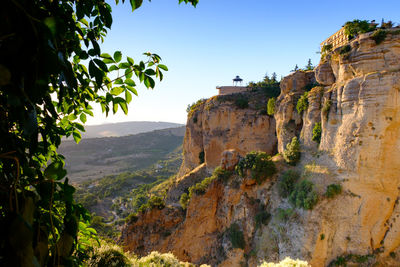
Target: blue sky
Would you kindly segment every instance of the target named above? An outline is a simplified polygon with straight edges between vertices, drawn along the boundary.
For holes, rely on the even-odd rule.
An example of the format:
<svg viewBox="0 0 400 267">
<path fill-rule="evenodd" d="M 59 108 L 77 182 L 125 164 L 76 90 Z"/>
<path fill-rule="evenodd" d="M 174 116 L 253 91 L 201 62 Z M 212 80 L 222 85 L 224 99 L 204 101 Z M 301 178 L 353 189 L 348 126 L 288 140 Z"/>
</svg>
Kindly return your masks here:
<svg viewBox="0 0 400 267">
<path fill-rule="evenodd" d="M 96 124 L 126 121 L 163 121 L 186 123 L 186 109 L 187 105 L 201 98 L 207 98 L 217 94 L 216 85 L 231 85 L 235 75 L 239 75 L 244 79 L 244 83 L 261 80 L 265 74 L 277 73 L 278 77 L 287 75 L 297 63 L 302 68 L 310 57 L 315 66 L 319 62 L 319 43 L 339 29 L 346 21 L 357 19 L 375 20 L 379 23 L 382 18 L 400 23 L 400 1 L 339 0 L 333 1 L 310 1 L 228 0 L 200 0 L 196 8 L 184 4 L 178 5 L 178 0 L 153 0 L 149 2 L 145 0 L 142 7 L 132 13 L 129 4 L 112 5 L 114 22 L 102 46 L 102 52 L 122 51 L 123 55 L 129 55 L 137 61 L 143 59 L 142 53 L 148 51 L 159 54 L 169 69 L 161 83 L 157 83 L 154 90 L 148 90 L 140 85 L 138 89 L 139 97 L 135 97 L 129 106 L 129 115 L 125 115 L 120 111 L 115 115 L 110 114 L 107 119 L 97 108 L 94 118 L 89 119 L 87 124 Z"/>
</svg>

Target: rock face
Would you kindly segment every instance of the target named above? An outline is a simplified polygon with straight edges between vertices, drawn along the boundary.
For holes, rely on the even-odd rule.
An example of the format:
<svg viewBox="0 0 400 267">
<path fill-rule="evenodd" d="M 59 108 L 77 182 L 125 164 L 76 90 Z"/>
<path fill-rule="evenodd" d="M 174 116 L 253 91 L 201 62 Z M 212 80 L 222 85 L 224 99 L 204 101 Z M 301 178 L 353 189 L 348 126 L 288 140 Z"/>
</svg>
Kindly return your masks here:
<svg viewBox="0 0 400 267">
<path fill-rule="evenodd" d="M 253 91 L 240 94 L 236 94 L 220 96 L 216 96 L 203 102 L 194 113 L 188 116 L 186 132 L 183 146 L 184 154 L 183 164 L 181 168 L 178 177 L 190 171 L 200 164 L 199 154 L 204 152 L 204 159 L 208 169 L 212 170 L 220 164 L 222 151 L 234 149 L 242 156 L 253 150 L 261 150 L 273 155 L 276 151 L 275 119 L 267 115 L 263 115 L 267 105 L 268 99 L 262 92 Z M 240 108 L 237 103 L 239 99 L 245 99 L 248 103 L 248 108 Z"/>
<path fill-rule="evenodd" d="M 368 33 L 351 41 L 351 50 L 347 53 L 332 52 L 315 70 L 315 77 L 319 85 L 311 89 L 307 85 L 314 83 L 314 72 L 295 72 L 281 81 L 281 95 L 277 98 L 275 121 L 267 116 L 258 116 L 251 104 L 249 109 L 239 109 L 232 106 L 232 102 L 219 101 L 215 98 L 205 101 L 197 112 L 197 123 L 192 122 L 194 117 L 188 119 L 184 148 L 185 161 L 181 170 L 185 173 L 199 165 L 199 152 L 204 151 L 206 164 L 198 168 L 207 170 L 220 164 L 222 151 L 233 148 L 242 156 L 249 150 L 262 150 L 271 153 L 278 141 L 278 151 L 282 152 L 292 136 L 299 136 L 301 141 L 301 161 L 294 167 L 287 165 L 279 155 L 272 157 L 279 173 L 259 184 L 250 179 L 232 174 L 229 179 L 216 179 L 207 187 L 205 194 L 193 195 L 185 214 L 179 207 L 145 213 L 134 223 L 125 226 L 122 242 L 139 255 L 152 250 L 171 251 L 182 260 L 219 266 L 237 266 L 241 264 L 256 266 L 262 261 L 279 261 L 288 256 L 306 260 L 313 266 L 334 266 L 347 261 L 351 266 L 399 266 L 400 258 L 400 94 L 400 35 L 388 33 L 384 41 L 377 45 Z M 304 180 L 312 181 L 318 201 L 312 210 L 306 210 L 282 195 L 281 190 L 282 173 L 288 170 L 297 171 L 301 176 L 297 184 Z M 297 99 L 308 89 L 308 107 L 300 116 L 295 109 Z M 312 131 L 316 123 L 321 123 L 322 131 L 320 145 L 312 140 Z M 235 157 L 233 151 L 224 153 L 225 169 L 231 169 L 235 161 L 227 160 Z M 337 195 L 328 194 L 327 187 L 333 184 L 342 186 Z M 161 235 L 159 229 L 168 229 L 168 235 Z M 181 181 L 187 180 L 197 169 Z M 184 189 L 190 184 L 182 182 Z M 276 136 L 271 127 L 276 127 Z"/>
<path fill-rule="evenodd" d="M 276 122 L 276 131 L 278 143 L 278 152 L 282 153 L 286 147 L 286 144 L 290 142 L 294 136 L 299 135 L 300 131 L 301 131 L 302 121 L 301 115 L 297 113 L 296 106 L 297 102 L 301 95 L 303 95 L 306 91 L 306 87 L 315 83 L 314 72 L 312 71 L 297 71 L 283 78 L 280 85 L 281 89 L 281 93 L 276 102 L 276 111 L 274 115 Z"/>
</svg>

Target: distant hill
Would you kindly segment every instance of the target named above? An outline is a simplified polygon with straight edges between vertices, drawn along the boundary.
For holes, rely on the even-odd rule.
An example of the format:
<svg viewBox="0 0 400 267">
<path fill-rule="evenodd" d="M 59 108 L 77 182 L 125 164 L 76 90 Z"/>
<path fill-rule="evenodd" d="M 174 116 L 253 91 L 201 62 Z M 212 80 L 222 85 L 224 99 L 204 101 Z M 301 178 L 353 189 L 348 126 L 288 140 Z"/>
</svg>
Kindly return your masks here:
<svg viewBox="0 0 400 267">
<path fill-rule="evenodd" d="M 85 126 L 86 132 L 82 133 L 82 138 L 87 138 L 110 137 L 114 137 L 130 135 L 168 128 L 174 128 L 183 126 L 183 124 L 164 122 L 137 121 L 133 121 L 131 122 L 111 123 L 107 124 L 97 125 L 93 125 Z"/>
<path fill-rule="evenodd" d="M 65 156 L 66 168 L 68 172 L 68 176 L 72 183 L 80 183 L 87 180 L 100 178 L 109 175 L 113 175 L 128 171 L 137 171 L 148 167 L 162 159 L 168 154 L 177 149 L 182 145 L 185 127 L 180 127 L 176 128 L 171 128 L 132 135 L 117 137 L 91 138 L 84 139 L 78 144 L 70 140 L 64 140 L 57 151 Z"/>
</svg>

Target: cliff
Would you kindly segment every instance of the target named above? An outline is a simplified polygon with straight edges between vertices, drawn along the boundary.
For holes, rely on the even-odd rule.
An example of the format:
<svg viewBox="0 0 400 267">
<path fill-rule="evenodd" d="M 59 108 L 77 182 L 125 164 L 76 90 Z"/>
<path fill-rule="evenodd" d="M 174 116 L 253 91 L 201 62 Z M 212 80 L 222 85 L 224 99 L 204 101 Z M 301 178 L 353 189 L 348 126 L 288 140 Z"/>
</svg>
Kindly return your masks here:
<svg viewBox="0 0 400 267">
<path fill-rule="evenodd" d="M 326 55 L 314 72 L 294 72 L 281 81 L 281 95 L 277 98 L 274 118 L 256 113 L 256 102 L 260 97 L 248 92 L 249 107 L 242 109 L 236 108 L 233 94 L 226 102 L 217 97 L 202 102 L 188 119 L 184 145 L 184 162 L 180 171 L 181 177 L 175 182 L 167 202 L 170 206 L 160 211 L 152 210 L 140 215 L 137 220 L 125 226 L 120 241 L 136 253 L 143 254 L 153 250 L 164 252 L 171 251 L 181 260 L 218 266 L 256 266 L 263 261 L 279 261 L 288 256 L 306 260 L 313 266 L 341 266 L 347 263 L 354 266 L 397 266 L 400 259 L 400 208 L 398 204 L 400 185 L 400 35 L 388 33 L 384 41 L 378 44 L 371 37 L 371 33 L 362 35 L 353 40 L 346 49 L 339 48 Z M 283 154 L 294 135 L 300 139 L 301 160 L 294 165 L 288 165 L 280 154 L 272 158 L 276 172 L 260 182 L 253 175 L 254 168 L 250 168 L 241 175 L 229 171 L 226 166 L 217 170 L 203 192 L 192 194 L 186 212 L 177 206 L 177 196 L 198 182 L 220 164 L 223 150 L 234 149 L 243 157 L 250 150 L 261 150 L 273 155 L 276 150 Z M 306 91 L 308 95 L 304 111 L 299 113 L 296 108 L 298 100 Z M 205 165 L 199 166 L 199 155 L 203 150 Z M 224 161 L 238 161 L 224 153 Z"/>
</svg>

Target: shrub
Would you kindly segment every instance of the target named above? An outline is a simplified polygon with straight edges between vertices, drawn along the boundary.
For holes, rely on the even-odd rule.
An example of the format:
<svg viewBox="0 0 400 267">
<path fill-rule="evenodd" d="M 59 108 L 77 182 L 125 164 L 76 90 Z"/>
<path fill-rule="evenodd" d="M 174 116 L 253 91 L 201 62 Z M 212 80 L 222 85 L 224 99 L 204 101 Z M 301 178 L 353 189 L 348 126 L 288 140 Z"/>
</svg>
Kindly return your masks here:
<svg viewBox="0 0 400 267">
<path fill-rule="evenodd" d="M 231 176 L 232 176 L 233 172 L 231 171 L 222 169 L 219 165 L 214 171 L 213 174 L 214 177 L 220 181 L 225 183 L 225 181 L 226 183 Z"/>
<path fill-rule="evenodd" d="M 257 228 L 259 228 L 263 223 L 264 225 L 268 224 L 268 222 L 271 216 L 267 211 L 259 211 L 255 216 L 256 229 Z"/>
<path fill-rule="evenodd" d="M 243 232 L 241 231 L 239 226 L 237 223 L 233 223 L 228 230 L 228 235 L 234 249 L 235 248 L 239 248 L 244 249 L 245 247 L 245 241 Z"/>
<path fill-rule="evenodd" d="M 284 172 L 279 179 L 278 186 L 278 191 L 280 196 L 285 198 L 289 196 L 293 191 L 296 183 L 300 176 L 301 175 L 297 172 L 292 170 L 287 170 L 289 171 Z"/>
<path fill-rule="evenodd" d="M 303 180 L 295 186 L 294 190 L 291 194 L 289 198 L 290 202 L 296 207 L 298 208 L 302 208 L 307 210 L 311 210 L 317 202 L 318 200 L 318 196 L 314 189 L 314 185 L 311 181 L 305 180 Z"/>
<path fill-rule="evenodd" d="M 339 54 L 344 55 L 351 51 L 351 46 L 349 45 L 344 45 L 346 46 L 342 46 L 339 50 Z"/>
<path fill-rule="evenodd" d="M 325 115 L 326 119 L 328 119 L 328 117 L 331 105 L 332 105 L 332 101 L 330 100 L 326 100 L 323 106 L 322 110 L 322 114 Z"/>
<path fill-rule="evenodd" d="M 327 44 L 323 45 L 323 46 L 321 50 L 321 53 L 326 53 L 331 51 L 333 47 L 332 44 Z"/>
<path fill-rule="evenodd" d="M 269 177 L 276 173 L 276 169 L 275 165 L 272 161 L 270 156 L 267 153 L 263 152 L 251 151 L 253 152 L 248 153 L 245 157 L 241 159 L 236 167 L 236 171 L 241 177 L 245 177 L 246 170 L 251 170 L 251 177 L 256 180 L 259 185 Z"/>
<path fill-rule="evenodd" d="M 278 263 L 270 263 L 264 262 L 259 266 L 257 267 L 312 267 L 305 261 L 303 261 L 298 259 L 294 260 L 288 257 L 287 256 L 284 260 Z"/>
<path fill-rule="evenodd" d="M 319 144 L 320 144 L 322 131 L 321 124 L 322 123 L 315 123 L 314 128 L 313 126 L 312 136 L 312 140 L 318 143 Z"/>
<path fill-rule="evenodd" d="M 147 210 L 151 210 L 155 208 L 161 209 L 165 208 L 165 202 L 161 197 L 157 196 L 152 196 L 148 201 L 147 203 L 142 205 L 138 210 L 140 212 L 144 212 Z"/>
<path fill-rule="evenodd" d="M 125 218 L 125 222 L 129 224 L 131 224 L 137 222 L 138 218 L 139 217 L 135 214 L 133 213 L 131 214 Z"/>
<path fill-rule="evenodd" d="M 186 110 L 188 114 L 189 119 L 191 117 L 192 117 L 193 114 L 198 110 L 199 110 L 201 105 L 206 102 L 207 99 L 201 99 L 196 102 L 188 105 Z M 195 124 L 197 121 L 197 117 L 196 120 L 196 122 L 194 121 Z"/>
<path fill-rule="evenodd" d="M 103 245 L 93 253 L 87 263 L 87 266 L 92 267 L 112 266 L 125 267 L 131 266 L 131 263 L 129 259 L 124 255 L 122 250 L 116 246 L 112 246 L 107 244 L 105 245 L 101 244 Z"/>
<path fill-rule="evenodd" d="M 248 103 L 248 99 L 245 97 L 241 96 L 235 99 L 235 103 L 236 107 L 241 108 L 239 109 L 243 109 L 249 107 Z"/>
<path fill-rule="evenodd" d="M 189 199 L 194 195 L 192 194 L 200 195 L 204 194 L 211 183 L 216 177 L 215 176 L 211 176 L 204 179 L 203 181 L 196 184 L 190 187 L 189 188 Z"/>
<path fill-rule="evenodd" d="M 371 35 L 371 39 L 373 39 L 377 45 L 383 42 L 385 39 L 387 35 L 387 31 L 380 29 L 378 30 L 377 30 Z"/>
<path fill-rule="evenodd" d="M 284 160 L 289 164 L 291 165 L 295 165 L 300 159 L 301 154 L 300 153 L 300 144 L 297 138 L 298 137 L 293 137 L 291 142 L 287 144 L 286 149 L 283 153 Z"/>
<path fill-rule="evenodd" d="M 267 109 L 267 114 L 269 115 L 273 115 L 275 112 L 275 108 L 276 100 L 275 98 L 271 98 L 268 100 Z"/>
<path fill-rule="evenodd" d="M 278 208 L 277 211 L 276 215 L 276 219 L 280 222 L 286 222 L 290 220 L 295 214 L 294 210 L 292 208 L 284 209 Z"/>
<path fill-rule="evenodd" d="M 337 184 L 330 184 L 329 186 L 328 184 L 326 191 L 325 196 L 329 198 L 334 198 L 334 197 L 342 192 L 342 188 L 341 185 Z"/>
<path fill-rule="evenodd" d="M 204 149 L 203 151 L 199 152 L 199 157 L 198 155 L 199 159 L 199 163 L 201 164 L 205 162 L 205 154 Z"/>
<path fill-rule="evenodd" d="M 189 204 L 190 198 L 188 194 L 187 193 L 183 193 L 181 196 L 179 201 L 182 208 L 185 209 L 186 209 L 188 204 Z"/>
<path fill-rule="evenodd" d="M 354 21 L 350 21 L 346 22 L 344 26 L 345 34 L 350 40 L 359 34 L 363 33 L 370 32 L 376 29 L 376 25 L 372 24 L 367 20 L 352 20 Z"/>
<path fill-rule="evenodd" d="M 302 114 L 303 111 L 307 110 L 309 102 L 308 104 L 308 92 L 305 92 L 299 99 L 297 103 L 296 108 L 298 112 L 298 114 Z"/>
<path fill-rule="evenodd" d="M 168 253 L 160 254 L 159 252 L 153 251 L 147 256 L 143 257 L 138 260 L 137 261 L 138 266 L 152 266 L 157 267 L 159 266 L 180 267 L 182 266 L 180 262 L 172 253 Z"/>
</svg>

